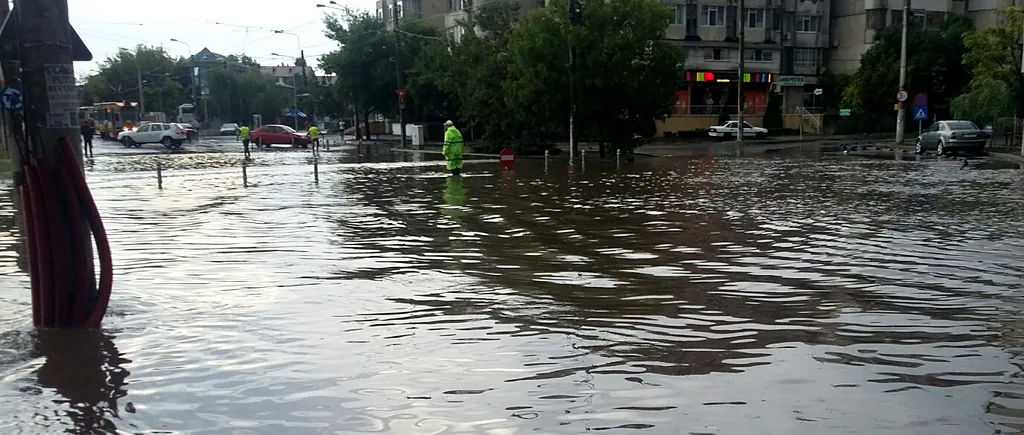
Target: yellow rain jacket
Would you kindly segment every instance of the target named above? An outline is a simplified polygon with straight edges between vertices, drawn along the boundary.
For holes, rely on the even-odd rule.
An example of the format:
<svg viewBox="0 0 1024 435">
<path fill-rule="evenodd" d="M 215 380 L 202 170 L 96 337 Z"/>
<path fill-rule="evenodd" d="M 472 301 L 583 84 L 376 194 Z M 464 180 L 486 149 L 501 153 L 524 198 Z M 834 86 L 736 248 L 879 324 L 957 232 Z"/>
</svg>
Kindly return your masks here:
<svg viewBox="0 0 1024 435">
<path fill-rule="evenodd" d="M 250 129 L 246 126 L 241 126 L 239 129 L 239 138 L 242 140 L 246 140 L 250 139 Z"/>
<path fill-rule="evenodd" d="M 315 126 L 310 126 L 308 130 L 308 134 L 311 140 L 312 139 L 318 139 L 319 133 L 319 129 Z"/>
<path fill-rule="evenodd" d="M 445 133 L 444 143 L 442 151 L 446 159 L 448 170 L 461 169 L 463 165 L 463 147 L 464 143 L 462 134 L 455 126 L 449 126 Z"/>
</svg>

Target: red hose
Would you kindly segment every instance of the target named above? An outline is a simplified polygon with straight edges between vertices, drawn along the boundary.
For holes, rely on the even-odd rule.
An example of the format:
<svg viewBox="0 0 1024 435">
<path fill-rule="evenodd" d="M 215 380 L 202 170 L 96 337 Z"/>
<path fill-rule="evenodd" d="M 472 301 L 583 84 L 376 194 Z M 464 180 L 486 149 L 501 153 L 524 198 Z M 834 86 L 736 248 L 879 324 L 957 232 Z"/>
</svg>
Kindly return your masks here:
<svg viewBox="0 0 1024 435">
<path fill-rule="evenodd" d="M 83 171 L 77 166 L 77 158 L 70 142 L 67 138 L 61 138 L 59 145 L 59 149 L 73 185 L 81 204 L 85 209 L 85 215 L 92 230 L 98 252 L 100 265 L 99 283 L 97 296 L 85 326 L 92 328 L 99 327 L 108 307 L 113 283 L 113 276 L 112 257 L 108 238 L 97 207 L 86 182 Z"/>
<path fill-rule="evenodd" d="M 26 183 L 20 187 L 25 227 L 25 234 L 26 246 L 29 265 L 29 273 L 31 289 L 31 296 L 33 316 L 33 324 L 37 326 L 41 325 L 41 308 L 40 303 L 41 301 L 39 280 L 37 248 L 31 244 L 36 240 L 34 233 L 35 225 L 33 221 L 35 215 L 32 206 L 32 191 Z"/>
<path fill-rule="evenodd" d="M 39 157 L 36 165 L 41 169 L 38 173 L 41 189 L 41 193 L 46 206 L 46 228 L 49 232 L 48 236 L 52 265 L 51 271 L 54 275 L 51 290 L 53 297 L 54 327 L 69 327 L 69 317 L 68 291 L 67 284 L 70 280 L 68 267 L 69 261 L 67 249 L 58 249 L 54 244 L 67 240 L 68 237 L 60 219 L 60 204 L 52 166 L 46 157 Z"/>
<path fill-rule="evenodd" d="M 71 230 L 70 242 L 72 251 L 73 273 L 69 295 L 74 295 L 74 306 L 68 314 L 69 323 L 73 326 L 79 326 L 83 324 L 87 317 L 92 296 L 91 273 L 91 264 L 93 259 L 89 252 L 88 232 L 84 219 L 83 212 L 71 180 L 70 170 L 66 164 L 62 168 L 58 168 L 56 173 L 66 203 Z"/>
<path fill-rule="evenodd" d="M 37 252 L 34 256 L 37 260 L 36 272 L 38 273 L 40 302 L 39 306 L 41 326 L 50 328 L 55 323 L 53 317 L 54 313 L 53 308 L 54 301 L 52 264 L 50 260 L 51 255 L 46 221 L 47 211 L 41 190 L 41 184 L 37 167 L 29 164 L 26 168 L 26 174 L 29 184 L 30 199 L 33 212 L 32 248 Z"/>
</svg>

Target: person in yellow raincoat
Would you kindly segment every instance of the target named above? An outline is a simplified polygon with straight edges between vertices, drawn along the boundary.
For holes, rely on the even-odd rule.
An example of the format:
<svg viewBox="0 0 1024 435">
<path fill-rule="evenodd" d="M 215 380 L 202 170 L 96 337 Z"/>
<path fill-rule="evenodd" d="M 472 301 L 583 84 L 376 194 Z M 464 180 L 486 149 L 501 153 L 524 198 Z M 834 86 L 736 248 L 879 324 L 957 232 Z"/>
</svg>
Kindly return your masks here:
<svg viewBox="0 0 1024 435">
<path fill-rule="evenodd" d="M 446 160 L 446 169 L 451 172 L 453 176 L 460 176 L 463 163 L 463 149 L 464 141 L 461 132 L 456 128 L 451 120 L 445 122 L 445 129 L 444 144 L 442 150 Z"/>
<path fill-rule="evenodd" d="M 318 153 L 320 145 L 319 134 L 319 128 L 315 125 L 310 125 L 307 133 L 311 141 L 313 148 L 313 152 L 314 154 Z"/>
</svg>

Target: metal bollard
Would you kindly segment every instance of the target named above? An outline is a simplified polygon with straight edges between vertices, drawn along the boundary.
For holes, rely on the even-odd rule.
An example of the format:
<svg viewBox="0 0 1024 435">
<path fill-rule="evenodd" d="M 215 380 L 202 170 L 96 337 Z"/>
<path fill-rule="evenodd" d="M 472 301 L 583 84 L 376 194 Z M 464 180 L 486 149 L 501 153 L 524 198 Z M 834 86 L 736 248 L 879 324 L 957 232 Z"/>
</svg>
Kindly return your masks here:
<svg viewBox="0 0 1024 435">
<path fill-rule="evenodd" d="M 621 149 L 617 149 L 616 152 L 616 166 L 618 170 L 621 162 Z"/>
<path fill-rule="evenodd" d="M 314 180 L 317 185 L 319 181 L 318 166 L 318 159 L 314 158 L 313 160 L 314 174 Z"/>
<path fill-rule="evenodd" d="M 162 189 L 162 164 L 158 162 L 157 165 L 157 173 L 158 189 Z"/>
<path fill-rule="evenodd" d="M 585 154 L 586 156 L 586 150 L 581 150 L 580 152 L 581 160 L 580 158 L 581 166 L 581 171 L 585 171 L 585 165 L 586 159 Z"/>
<path fill-rule="evenodd" d="M 247 174 L 247 166 L 243 161 L 242 168 L 243 182 L 243 186 L 247 188 L 248 187 Z"/>
<path fill-rule="evenodd" d="M 550 152 L 549 150 L 545 150 L 544 155 L 544 170 L 546 174 L 548 171 L 549 160 Z"/>
</svg>

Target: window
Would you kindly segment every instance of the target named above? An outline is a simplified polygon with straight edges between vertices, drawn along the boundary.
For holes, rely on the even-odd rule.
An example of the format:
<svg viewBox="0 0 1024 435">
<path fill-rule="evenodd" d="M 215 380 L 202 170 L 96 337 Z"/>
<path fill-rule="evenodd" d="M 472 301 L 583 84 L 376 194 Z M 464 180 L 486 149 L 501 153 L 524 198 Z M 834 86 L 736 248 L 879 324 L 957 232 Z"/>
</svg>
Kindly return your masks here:
<svg viewBox="0 0 1024 435">
<path fill-rule="evenodd" d="M 709 61 L 729 61 L 729 52 L 727 49 L 713 48 L 706 48 L 704 54 L 704 60 Z"/>
<path fill-rule="evenodd" d="M 809 66 L 813 67 L 818 65 L 818 50 L 814 49 L 794 49 L 794 65 L 799 66 Z"/>
<path fill-rule="evenodd" d="M 725 6 L 710 6 L 704 5 L 702 11 L 702 26 L 713 27 L 725 27 L 725 22 L 724 16 L 725 14 Z"/>
<path fill-rule="evenodd" d="M 746 12 L 746 27 L 754 29 L 755 28 L 764 28 L 765 24 L 765 9 L 748 9 Z"/>
<path fill-rule="evenodd" d="M 685 5 L 675 4 L 677 5 L 669 5 L 670 13 L 671 13 L 670 24 L 675 25 L 680 25 L 685 24 Z"/>
<path fill-rule="evenodd" d="M 772 62 L 773 58 L 773 51 L 756 49 L 754 50 L 746 50 L 745 60 L 752 62 Z"/>
<path fill-rule="evenodd" d="M 819 32 L 820 21 L 819 17 L 815 16 L 807 15 L 801 15 L 797 17 L 796 24 L 796 31 L 802 33 L 815 33 Z"/>
<path fill-rule="evenodd" d="M 150 128 L 150 125 L 145 125 L 140 127 L 135 131 L 140 132 L 148 132 Z"/>
</svg>

